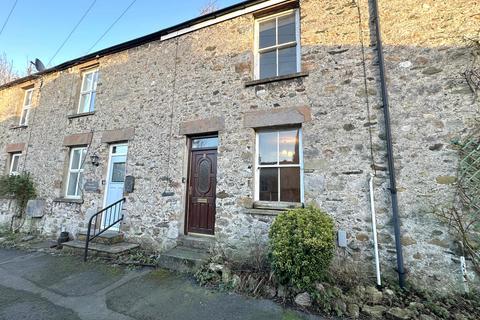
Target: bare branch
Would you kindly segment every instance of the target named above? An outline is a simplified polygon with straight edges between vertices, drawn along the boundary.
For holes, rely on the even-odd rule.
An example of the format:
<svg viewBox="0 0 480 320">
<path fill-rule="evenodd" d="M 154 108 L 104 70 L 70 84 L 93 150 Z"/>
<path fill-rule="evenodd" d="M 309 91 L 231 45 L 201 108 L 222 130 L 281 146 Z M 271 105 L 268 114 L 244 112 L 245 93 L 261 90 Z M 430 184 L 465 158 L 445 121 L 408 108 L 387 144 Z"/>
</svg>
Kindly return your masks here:
<svg viewBox="0 0 480 320">
<path fill-rule="evenodd" d="M 8 59 L 5 53 L 1 54 L 0 55 L 0 85 L 10 82 L 14 80 L 20 76 L 13 71 L 13 62 L 8 60 Z"/>
</svg>

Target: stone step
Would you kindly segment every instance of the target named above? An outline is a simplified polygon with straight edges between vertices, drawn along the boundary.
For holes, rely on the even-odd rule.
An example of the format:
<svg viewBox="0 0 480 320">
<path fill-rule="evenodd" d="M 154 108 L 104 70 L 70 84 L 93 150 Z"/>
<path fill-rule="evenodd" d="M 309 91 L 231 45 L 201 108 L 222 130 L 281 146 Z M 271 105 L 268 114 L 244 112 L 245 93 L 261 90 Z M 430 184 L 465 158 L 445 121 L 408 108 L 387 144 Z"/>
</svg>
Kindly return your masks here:
<svg viewBox="0 0 480 320">
<path fill-rule="evenodd" d="M 93 243 L 89 243 L 89 255 L 109 257 L 116 257 L 127 253 L 133 249 L 139 247 L 139 244 L 124 242 L 109 244 L 97 243 L 91 242 Z M 62 244 L 64 249 L 72 252 L 79 255 L 83 255 L 85 248 L 85 241 L 77 240 L 72 240 L 74 241 L 69 241 Z"/>
<path fill-rule="evenodd" d="M 196 236 L 186 235 L 187 236 L 182 236 L 178 238 L 177 243 L 179 246 L 184 247 L 196 249 L 200 249 L 206 251 L 208 251 L 213 248 L 213 247 L 215 243 L 215 238 L 211 237 Z"/>
<path fill-rule="evenodd" d="M 124 241 L 124 235 L 122 232 L 118 231 L 107 230 L 91 241 L 94 243 L 111 244 L 120 243 Z M 77 239 L 82 241 L 86 241 L 87 230 L 81 230 L 78 235 Z"/>
<path fill-rule="evenodd" d="M 160 255 L 158 262 L 158 264 L 160 267 L 179 272 L 186 273 L 193 273 L 204 264 L 207 262 L 209 256 L 207 252 L 203 250 L 185 247 L 181 246 L 178 246 Z"/>
</svg>

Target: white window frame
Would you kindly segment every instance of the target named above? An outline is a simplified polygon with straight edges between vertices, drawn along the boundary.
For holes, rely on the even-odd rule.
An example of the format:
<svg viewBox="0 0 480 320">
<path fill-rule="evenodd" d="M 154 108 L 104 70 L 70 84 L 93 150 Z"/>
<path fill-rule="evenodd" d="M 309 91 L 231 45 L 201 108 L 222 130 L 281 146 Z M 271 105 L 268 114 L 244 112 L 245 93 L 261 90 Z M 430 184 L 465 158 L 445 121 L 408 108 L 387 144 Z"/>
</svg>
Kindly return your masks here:
<svg viewBox="0 0 480 320">
<path fill-rule="evenodd" d="M 109 148 L 109 154 L 107 166 L 107 177 L 105 189 L 103 202 L 103 206 L 106 207 L 108 196 L 110 181 L 111 176 L 110 175 L 111 173 L 112 157 L 117 156 L 123 156 L 127 157 L 129 148 L 128 143 L 120 143 L 118 144 L 111 144 Z M 113 152 L 115 147 L 122 147 L 125 146 L 127 151 L 123 152 Z M 127 158 L 126 159 L 125 164 L 127 164 Z M 125 171 L 125 175 L 127 173 L 126 169 Z M 115 151 L 117 151 L 117 149 L 115 149 Z"/>
<path fill-rule="evenodd" d="M 83 164 L 84 166 L 85 159 L 82 159 L 81 154 L 82 156 L 82 151 L 80 153 L 80 159 L 79 168 L 77 169 L 72 169 L 73 157 L 74 159 L 73 155 L 76 150 L 84 150 L 86 151 L 87 147 L 76 147 L 70 149 L 69 167 L 68 168 L 66 185 L 65 190 L 65 198 L 74 199 L 81 199 L 82 195 L 80 191 L 81 186 L 80 185 L 80 176 L 84 171 Z M 71 173 L 78 173 L 78 178 L 75 190 L 75 194 L 79 194 L 77 195 L 69 195 L 68 192 L 69 185 Z M 86 158 L 86 154 L 85 152 L 85 156 Z"/>
<path fill-rule="evenodd" d="M 9 175 L 19 175 L 20 173 L 18 170 L 19 164 L 20 166 L 20 158 L 22 154 L 23 153 L 12 153 L 10 154 Z M 18 158 L 17 167 L 17 171 L 13 171 L 13 167 L 15 158 Z"/>
<path fill-rule="evenodd" d="M 30 112 L 30 110 L 33 104 L 33 94 L 34 88 L 30 88 L 25 90 L 24 100 L 23 102 L 22 111 L 20 116 L 19 125 L 22 126 L 28 126 L 28 120 Z M 30 102 L 31 103 L 27 104 L 27 99 L 28 95 L 32 95 L 30 97 Z M 22 124 L 23 115 L 25 112 L 25 120 Z"/>
<path fill-rule="evenodd" d="M 298 8 L 280 12 L 280 13 L 260 18 L 255 20 L 254 52 L 254 76 L 255 80 L 260 80 L 260 53 L 276 50 L 277 58 L 277 69 L 276 76 L 278 76 L 278 50 L 284 48 L 296 46 L 296 71 L 297 73 L 301 71 L 301 45 L 300 40 L 300 13 Z M 277 43 L 278 41 L 278 18 L 287 15 L 291 14 L 293 11 L 295 14 L 295 18 L 296 40 L 294 41 L 278 45 L 279 44 L 265 48 L 259 49 L 259 43 L 260 39 L 259 34 L 259 27 L 260 23 L 270 20 L 275 19 L 276 21 L 276 29 Z"/>
<path fill-rule="evenodd" d="M 295 167 L 300 167 L 300 203 L 304 203 L 304 174 L 303 151 L 303 133 L 301 127 L 279 127 L 281 128 L 265 129 L 260 129 L 255 132 L 256 139 L 255 166 L 255 186 L 254 201 L 259 201 L 260 189 L 260 168 L 272 168 Z M 299 164 L 286 164 L 282 165 L 278 164 L 274 165 L 260 165 L 258 161 L 259 157 L 259 133 L 273 132 L 277 132 L 277 134 L 282 131 L 286 131 L 294 128 L 298 128 L 299 132 Z M 278 178 L 278 201 L 269 201 L 272 202 L 283 202 L 280 195 L 281 191 L 281 186 L 280 175 Z M 277 164 L 278 162 L 280 153 L 278 149 L 279 147 L 279 143 L 277 143 Z"/>
<path fill-rule="evenodd" d="M 98 80 L 98 72 L 99 72 L 98 68 L 94 68 L 89 70 L 85 70 L 82 74 L 82 76 L 80 92 L 77 111 L 78 114 L 85 113 L 93 112 L 95 109 L 95 100 L 92 107 L 91 102 L 91 101 L 93 93 L 96 93 L 97 86 Z M 84 96 L 85 95 L 89 95 L 90 100 L 89 98 L 90 103 L 89 107 L 93 109 L 92 110 L 86 111 L 80 110 L 83 106 L 81 102 L 82 102 L 82 96 Z M 85 82 L 85 77 L 91 74 L 97 74 L 94 77 L 91 88 L 83 88 L 83 86 Z"/>
</svg>

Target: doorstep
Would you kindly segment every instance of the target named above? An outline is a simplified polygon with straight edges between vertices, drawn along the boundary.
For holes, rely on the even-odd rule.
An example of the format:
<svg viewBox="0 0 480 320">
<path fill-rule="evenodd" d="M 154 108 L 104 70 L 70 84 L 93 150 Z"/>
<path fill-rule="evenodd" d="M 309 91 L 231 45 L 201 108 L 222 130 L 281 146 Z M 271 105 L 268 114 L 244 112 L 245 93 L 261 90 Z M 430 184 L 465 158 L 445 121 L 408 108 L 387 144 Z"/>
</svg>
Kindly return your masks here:
<svg viewBox="0 0 480 320">
<path fill-rule="evenodd" d="M 91 243 L 99 243 L 112 245 L 112 244 L 124 242 L 124 233 L 119 231 L 118 231 L 107 230 L 92 240 L 91 239 Z M 87 230 L 81 230 L 78 235 L 77 241 L 78 240 L 85 242 L 87 234 Z M 92 237 L 92 234 L 89 236 Z"/>
<path fill-rule="evenodd" d="M 158 262 L 158 265 L 163 268 L 178 272 L 185 273 L 194 273 L 203 265 L 208 261 L 209 254 L 203 250 L 199 249 L 185 247 L 181 246 L 178 246 L 160 255 Z"/>
<path fill-rule="evenodd" d="M 108 256 L 116 256 L 124 254 L 140 246 L 138 244 L 125 242 L 121 242 L 112 244 L 107 244 L 91 242 L 89 244 L 89 251 L 90 251 L 99 255 Z M 72 240 L 61 244 L 65 249 L 73 251 L 74 253 L 78 253 L 83 254 L 85 249 L 85 241 L 77 240 Z"/>
</svg>

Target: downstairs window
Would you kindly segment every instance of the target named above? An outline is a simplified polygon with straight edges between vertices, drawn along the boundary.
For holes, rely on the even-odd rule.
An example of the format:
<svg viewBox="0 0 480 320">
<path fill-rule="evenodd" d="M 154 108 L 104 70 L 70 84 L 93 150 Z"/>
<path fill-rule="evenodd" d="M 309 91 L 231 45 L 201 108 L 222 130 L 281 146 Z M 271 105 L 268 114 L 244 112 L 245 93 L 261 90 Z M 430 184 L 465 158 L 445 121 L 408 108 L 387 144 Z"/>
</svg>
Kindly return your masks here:
<svg viewBox="0 0 480 320">
<path fill-rule="evenodd" d="M 21 153 L 12 153 L 10 157 L 10 162 L 9 175 L 19 175 L 20 171 L 19 172 L 20 168 L 19 161 L 20 161 Z"/>
<path fill-rule="evenodd" d="M 86 153 L 86 147 L 80 147 L 78 148 L 72 148 L 70 152 L 70 157 L 68 175 L 67 179 L 66 198 L 81 198 L 81 187 L 83 183 L 83 167 L 85 159 Z"/>
<path fill-rule="evenodd" d="M 301 147 L 301 128 L 286 128 L 284 129 L 257 131 L 256 180 L 256 190 L 255 199 L 261 201 L 303 202 L 302 172 L 303 164 L 303 159 Z"/>
</svg>

